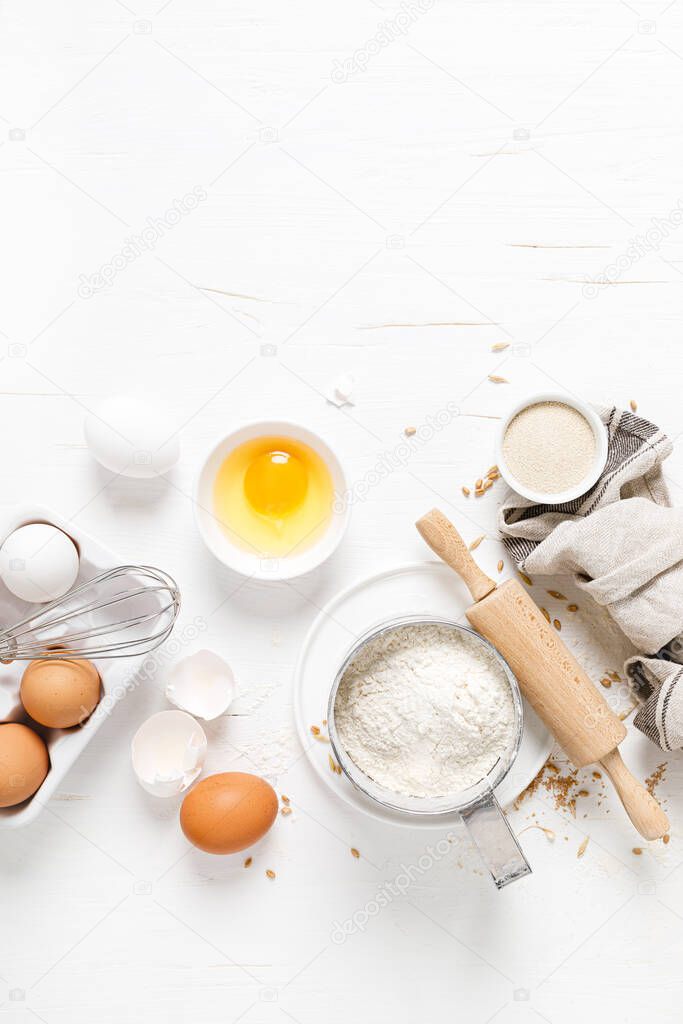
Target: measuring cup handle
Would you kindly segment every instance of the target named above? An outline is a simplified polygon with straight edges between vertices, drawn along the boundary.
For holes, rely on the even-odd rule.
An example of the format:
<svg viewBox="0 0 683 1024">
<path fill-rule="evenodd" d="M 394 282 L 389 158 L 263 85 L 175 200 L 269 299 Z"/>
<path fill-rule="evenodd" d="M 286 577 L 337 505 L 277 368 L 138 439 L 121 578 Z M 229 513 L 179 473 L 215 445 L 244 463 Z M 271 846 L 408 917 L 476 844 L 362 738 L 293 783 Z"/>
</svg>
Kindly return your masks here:
<svg viewBox="0 0 683 1024">
<path fill-rule="evenodd" d="M 463 820 L 482 858 L 489 870 L 498 889 L 530 873 L 531 869 L 492 790 L 488 789 L 475 804 L 460 813 Z"/>
</svg>

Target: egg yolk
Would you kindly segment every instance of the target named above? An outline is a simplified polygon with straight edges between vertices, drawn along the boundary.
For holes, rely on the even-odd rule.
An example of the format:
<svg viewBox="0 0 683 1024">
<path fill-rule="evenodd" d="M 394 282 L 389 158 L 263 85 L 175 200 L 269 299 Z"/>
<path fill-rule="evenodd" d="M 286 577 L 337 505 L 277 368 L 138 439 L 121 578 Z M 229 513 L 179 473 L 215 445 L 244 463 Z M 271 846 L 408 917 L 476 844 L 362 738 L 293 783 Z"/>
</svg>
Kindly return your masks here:
<svg viewBox="0 0 683 1024">
<path fill-rule="evenodd" d="M 244 479 L 244 489 L 247 500 L 256 512 L 269 518 L 282 519 L 288 516 L 303 503 L 308 487 L 308 477 L 305 467 L 297 457 L 280 450 L 263 452 L 253 460 L 248 467 Z"/>
</svg>

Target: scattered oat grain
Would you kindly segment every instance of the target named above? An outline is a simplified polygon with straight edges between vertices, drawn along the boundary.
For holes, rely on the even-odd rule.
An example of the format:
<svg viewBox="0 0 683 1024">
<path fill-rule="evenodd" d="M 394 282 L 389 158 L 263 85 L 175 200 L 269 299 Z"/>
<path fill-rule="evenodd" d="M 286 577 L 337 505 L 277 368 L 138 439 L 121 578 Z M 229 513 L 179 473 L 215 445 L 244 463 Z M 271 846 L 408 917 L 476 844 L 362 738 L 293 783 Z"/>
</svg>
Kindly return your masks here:
<svg viewBox="0 0 683 1024">
<path fill-rule="evenodd" d="M 359 859 L 360 857 L 360 853 L 358 849 L 352 847 L 350 850 L 351 853 L 354 858 Z"/>
<path fill-rule="evenodd" d="M 668 844 L 670 841 L 670 836 L 667 832 L 662 838 L 662 840 L 664 844 Z"/>
<path fill-rule="evenodd" d="M 555 832 L 551 829 L 544 827 L 537 823 L 532 823 L 520 831 L 519 836 L 530 829 L 537 829 L 543 832 L 548 840 L 548 841 L 552 842 L 555 840 L 556 836 Z"/>
<path fill-rule="evenodd" d="M 504 563 L 503 560 L 499 560 L 497 564 L 497 570 L 500 574 L 502 572 L 504 567 Z"/>
<path fill-rule="evenodd" d="M 637 411 L 638 407 L 637 402 L 633 399 L 631 399 L 629 404 L 631 409 L 634 413 Z"/>
<path fill-rule="evenodd" d="M 578 605 L 572 603 L 567 605 L 567 609 L 568 611 L 573 613 L 577 611 L 578 611 Z"/>
<path fill-rule="evenodd" d="M 602 678 L 600 681 L 601 685 L 605 688 L 610 688 L 612 684 L 611 680 L 607 678 Z"/>
<path fill-rule="evenodd" d="M 553 624 L 556 630 L 561 631 L 561 623 L 559 619 L 556 618 L 553 620 Z"/>
<path fill-rule="evenodd" d="M 488 378 L 489 381 L 495 384 L 509 383 L 508 379 L 501 376 L 495 375 L 489 375 Z"/>
<path fill-rule="evenodd" d="M 470 489 L 466 486 L 462 486 L 461 490 L 464 496 L 467 497 L 471 494 Z"/>
<path fill-rule="evenodd" d="M 527 586 L 532 586 L 533 584 L 532 579 L 525 573 L 520 570 L 519 575 L 520 577 Z"/>
<path fill-rule="evenodd" d="M 289 806 L 285 806 L 281 808 L 281 815 L 284 816 L 290 815 L 292 812 L 292 808 Z"/>
<path fill-rule="evenodd" d="M 555 590 L 547 590 L 547 593 L 556 600 L 565 601 L 567 600 L 565 596 L 560 592 Z"/>
<path fill-rule="evenodd" d="M 404 434 L 408 437 L 412 436 L 416 434 L 416 428 L 413 426 L 409 426 L 404 429 Z"/>
<path fill-rule="evenodd" d="M 310 728 L 311 733 L 315 736 L 321 735 L 320 734 L 321 730 L 318 726 L 314 725 L 313 724 Z"/>
<path fill-rule="evenodd" d="M 468 550 L 472 551 L 476 550 L 484 539 L 486 535 L 481 535 L 470 543 Z"/>
<path fill-rule="evenodd" d="M 539 608 L 549 624 L 551 621 L 551 617 L 548 611 L 548 610 L 543 607 Z"/>
<path fill-rule="evenodd" d="M 275 879 L 276 877 L 276 873 L 271 869 L 266 869 L 265 873 L 268 878 L 271 879 Z"/>
<path fill-rule="evenodd" d="M 290 803 L 290 798 L 284 794 L 281 795 L 281 800 L 285 805 L 289 805 Z"/>
<path fill-rule="evenodd" d="M 252 865 L 253 861 L 253 857 L 249 856 L 245 859 L 243 866 L 244 868 L 248 868 Z"/>
<path fill-rule="evenodd" d="M 581 858 L 585 854 L 589 841 L 589 836 L 585 836 L 580 845 L 578 849 L 576 854 L 577 858 Z"/>
<path fill-rule="evenodd" d="M 497 342 L 491 346 L 491 351 L 495 353 L 504 351 L 508 348 L 510 343 Z"/>
<path fill-rule="evenodd" d="M 643 852 L 642 848 L 638 847 L 634 847 L 631 852 L 636 856 L 641 856 Z"/>
</svg>

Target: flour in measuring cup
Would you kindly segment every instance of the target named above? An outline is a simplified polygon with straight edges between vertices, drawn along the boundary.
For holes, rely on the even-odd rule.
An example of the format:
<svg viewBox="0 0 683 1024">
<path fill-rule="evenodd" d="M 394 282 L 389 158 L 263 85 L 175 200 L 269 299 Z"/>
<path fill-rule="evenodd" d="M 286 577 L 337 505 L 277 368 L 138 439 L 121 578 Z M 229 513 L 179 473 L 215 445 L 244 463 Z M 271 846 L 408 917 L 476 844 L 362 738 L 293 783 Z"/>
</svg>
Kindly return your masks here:
<svg viewBox="0 0 683 1024">
<path fill-rule="evenodd" d="M 342 677 L 335 703 L 335 722 L 341 743 L 354 763 L 378 784 L 397 793 L 419 797 L 434 797 L 457 793 L 479 781 L 514 742 L 515 712 L 511 690 L 503 669 L 494 653 L 476 638 L 441 624 L 408 624 L 379 635 L 360 651 Z"/>
</svg>

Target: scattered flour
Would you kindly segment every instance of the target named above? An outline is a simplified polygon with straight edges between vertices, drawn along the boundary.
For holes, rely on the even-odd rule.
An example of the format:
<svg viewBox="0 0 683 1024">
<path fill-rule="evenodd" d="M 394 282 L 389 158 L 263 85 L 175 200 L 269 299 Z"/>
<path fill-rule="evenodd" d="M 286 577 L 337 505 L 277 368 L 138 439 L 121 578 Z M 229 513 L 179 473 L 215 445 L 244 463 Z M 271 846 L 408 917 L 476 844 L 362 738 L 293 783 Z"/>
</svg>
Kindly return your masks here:
<svg viewBox="0 0 683 1024">
<path fill-rule="evenodd" d="M 434 797 L 457 793 L 479 781 L 513 742 L 515 726 L 514 704 L 507 678 L 495 655 L 475 638 L 441 624 L 410 624 L 380 635 L 362 649 L 347 669 L 340 684 L 335 703 L 335 719 L 340 741 L 355 764 L 377 783 L 394 792 L 419 797 Z"/>
<path fill-rule="evenodd" d="M 581 413 L 565 403 L 550 401 L 530 405 L 515 416 L 507 427 L 503 440 L 503 454 L 510 471 L 522 485 L 544 494 L 557 494 L 578 484 L 587 476 L 595 460 L 596 444 L 591 425 Z"/>
</svg>

